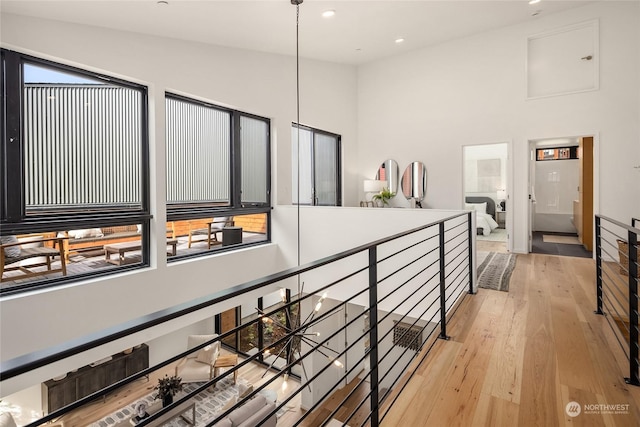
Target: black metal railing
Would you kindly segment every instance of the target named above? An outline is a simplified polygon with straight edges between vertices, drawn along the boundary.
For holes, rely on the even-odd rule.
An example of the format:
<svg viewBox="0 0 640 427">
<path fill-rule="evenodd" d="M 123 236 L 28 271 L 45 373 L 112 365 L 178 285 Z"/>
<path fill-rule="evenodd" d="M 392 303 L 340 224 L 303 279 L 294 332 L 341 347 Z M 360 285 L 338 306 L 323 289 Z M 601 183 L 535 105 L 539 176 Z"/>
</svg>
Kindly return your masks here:
<svg viewBox="0 0 640 427">
<path fill-rule="evenodd" d="M 141 421 L 138 426 L 158 425 L 172 409 L 189 402 L 201 402 L 209 396 L 211 388 L 247 365 L 262 362 L 268 350 L 279 348 L 279 363 L 271 362 L 265 369 L 262 380 L 253 386 L 253 390 L 228 409 L 212 413 L 207 419 L 203 414 L 196 424 L 212 426 L 257 395 L 284 382 L 299 371 L 299 380 L 277 399 L 270 412 L 264 415 L 259 425 L 291 409 L 294 399 L 299 397 L 306 411 L 297 411 L 290 425 L 297 426 L 310 416 L 325 426 L 336 416 L 342 424 L 379 426 L 407 383 L 407 369 L 425 358 L 438 339 L 447 339 L 447 324 L 466 295 L 474 292 L 471 212 L 464 212 L 331 256 L 146 316 L 102 332 L 55 348 L 37 352 L 1 363 L 0 377 L 3 381 L 112 341 L 197 311 L 231 301 L 238 306 L 246 302 L 248 292 L 264 289 L 265 295 L 284 289 L 282 301 L 273 308 L 259 311 L 253 319 L 221 333 L 215 338 L 44 416 L 28 426 L 37 426 L 54 420 L 97 399 L 108 395 L 124 385 L 172 364 L 184 357 L 213 343 L 220 342 L 259 322 L 277 322 L 284 332 L 281 337 L 267 345 L 261 344 L 252 355 L 241 358 L 237 365 L 209 381 L 200 383 L 171 405 Z M 348 383 L 353 386 L 334 411 L 318 420 L 319 408 L 326 399 Z M 275 315 L 285 310 L 286 320 L 283 324 Z"/>
<path fill-rule="evenodd" d="M 640 269 L 638 263 L 638 237 L 640 230 L 636 227 L 639 220 L 633 217 L 631 226 L 601 215 L 595 215 L 597 305 L 596 314 L 604 315 L 617 340 L 629 361 L 629 377 L 625 379 L 628 384 L 640 386 L 639 339 L 638 312 L 638 281 Z"/>
</svg>

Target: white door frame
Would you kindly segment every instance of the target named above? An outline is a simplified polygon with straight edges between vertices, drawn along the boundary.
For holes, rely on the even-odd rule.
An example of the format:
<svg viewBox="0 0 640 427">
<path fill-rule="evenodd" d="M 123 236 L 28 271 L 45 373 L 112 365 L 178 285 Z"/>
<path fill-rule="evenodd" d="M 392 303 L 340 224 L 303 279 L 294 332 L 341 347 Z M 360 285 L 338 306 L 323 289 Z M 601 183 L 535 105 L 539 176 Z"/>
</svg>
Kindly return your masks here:
<svg viewBox="0 0 640 427">
<path fill-rule="evenodd" d="M 599 192 L 600 184 L 599 174 L 600 166 L 599 156 L 600 146 L 600 141 L 599 132 L 595 131 L 587 131 L 568 136 L 549 136 L 537 138 L 528 138 L 528 148 L 526 152 L 529 169 L 527 177 L 527 190 L 531 192 L 532 187 L 531 176 L 531 169 L 535 163 L 535 159 L 530 161 L 530 155 L 531 149 L 535 147 L 535 143 L 542 141 L 556 139 L 569 139 L 587 137 L 593 137 L 593 212 L 594 216 L 600 213 L 600 196 Z M 531 239 L 532 233 L 532 205 L 527 196 L 528 231 L 529 239 Z M 593 246 L 595 249 L 595 233 L 593 233 Z M 527 246 L 529 253 L 531 252 L 530 241 Z M 596 251 L 594 250 L 591 255 L 595 260 L 595 255 Z"/>
<path fill-rule="evenodd" d="M 513 140 L 505 140 L 507 141 L 484 143 L 480 143 L 466 144 L 462 145 L 462 153 L 461 157 L 462 165 L 462 180 L 461 184 L 462 188 L 462 199 L 461 204 L 463 210 L 464 208 L 465 199 L 466 167 L 466 162 L 465 147 L 478 146 L 485 146 L 502 144 L 506 144 L 507 148 L 506 180 L 505 184 L 507 196 L 507 205 L 505 223 L 505 228 L 507 231 L 507 243 L 506 247 L 509 252 L 513 251 L 513 205 L 514 196 L 512 198 L 513 180 Z"/>
</svg>

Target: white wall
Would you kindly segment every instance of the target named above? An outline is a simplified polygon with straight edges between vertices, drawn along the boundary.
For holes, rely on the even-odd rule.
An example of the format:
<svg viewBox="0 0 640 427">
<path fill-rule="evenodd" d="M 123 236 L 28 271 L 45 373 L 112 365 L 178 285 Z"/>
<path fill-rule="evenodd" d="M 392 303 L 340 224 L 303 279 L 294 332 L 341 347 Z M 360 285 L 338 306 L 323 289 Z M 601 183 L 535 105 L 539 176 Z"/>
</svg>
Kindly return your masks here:
<svg viewBox="0 0 640 427">
<path fill-rule="evenodd" d="M 104 73 L 148 85 L 150 98 L 151 192 L 152 231 L 162 238 L 152 240 L 152 268 L 37 292 L 2 298 L 0 316 L 2 342 L 0 353 L 3 361 L 34 351 L 48 348 L 165 308 L 228 288 L 282 269 L 282 258 L 276 245 L 269 245 L 167 265 L 164 261 L 165 200 L 164 107 L 164 90 L 195 97 L 272 119 L 273 202 L 289 203 L 291 194 L 291 124 L 295 119 L 295 58 L 220 47 L 7 14 L 2 14 L 0 25 L 2 46 L 44 58 Z M 352 66 L 302 60 L 301 65 L 301 123 L 342 134 L 346 203 L 356 204 L 357 192 L 353 178 L 356 148 L 356 69 Z M 5 395 L 139 343 L 150 340 L 213 315 L 226 307 L 221 306 L 199 312 L 179 321 L 141 333 L 2 383 L 1 395 Z"/>
<path fill-rule="evenodd" d="M 394 158 L 402 168 L 412 160 L 424 161 L 428 174 L 426 206 L 445 209 L 461 207 L 462 194 L 462 145 L 513 141 L 514 186 L 511 190 L 511 201 L 514 206 L 514 252 L 527 252 L 528 140 L 565 136 L 596 135 L 596 212 L 624 221 L 640 211 L 640 191 L 638 171 L 632 168 L 640 163 L 639 97 L 640 77 L 640 4 L 636 2 L 602 2 L 549 16 L 541 16 L 526 23 L 450 42 L 361 66 L 358 70 L 358 131 L 362 178 L 370 176 L 385 158 Z M 526 41 L 528 36 L 597 18 L 600 26 L 600 89 L 596 91 L 526 101 Z"/>
</svg>

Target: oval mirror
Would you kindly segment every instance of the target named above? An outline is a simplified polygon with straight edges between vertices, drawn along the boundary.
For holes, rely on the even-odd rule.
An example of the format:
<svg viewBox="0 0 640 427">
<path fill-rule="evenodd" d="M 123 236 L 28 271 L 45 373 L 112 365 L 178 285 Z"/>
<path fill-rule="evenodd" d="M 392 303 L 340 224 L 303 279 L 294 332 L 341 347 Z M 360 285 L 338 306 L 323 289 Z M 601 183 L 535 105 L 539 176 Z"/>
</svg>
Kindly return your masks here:
<svg viewBox="0 0 640 427">
<path fill-rule="evenodd" d="M 376 180 L 380 180 L 386 182 L 385 188 L 387 188 L 393 193 L 397 192 L 399 172 L 399 167 L 396 161 L 388 159 L 379 166 L 376 176 Z"/>
<path fill-rule="evenodd" d="M 421 162 L 413 162 L 408 165 L 403 174 L 401 182 L 402 191 L 407 200 L 414 199 L 419 202 L 424 198 L 426 190 L 426 185 L 427 181 L 426 176 L 426 166 Z"/>
</svg>

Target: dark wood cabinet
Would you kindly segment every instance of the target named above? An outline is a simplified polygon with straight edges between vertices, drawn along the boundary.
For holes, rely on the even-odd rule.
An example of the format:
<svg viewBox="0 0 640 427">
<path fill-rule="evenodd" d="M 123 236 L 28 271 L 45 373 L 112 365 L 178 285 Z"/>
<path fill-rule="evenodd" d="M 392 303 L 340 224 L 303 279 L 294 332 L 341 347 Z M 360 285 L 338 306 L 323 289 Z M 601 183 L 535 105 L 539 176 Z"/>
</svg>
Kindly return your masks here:
<svg viewBox="0 0 640 427">
<path fill-rule="evenodd" d="M 127 360 L 124 369 L 124 376 L 121 378 L 125 378 L 143 370 L 149 368 L 149 351 L 148 346 L 144 345 L 140 348 L 134 350 L 134 351 Z"/>
<path fill-rule="evenodd" d="M 50 380 L 42 383 L 43 412 L 49 413 L 65 406 L 145 369 L 149 367 L 149 349 L 147 345 L 143 344 L 128 354 L 120 353 L 112 356 L 110 360 L 95 366 L 85 366 L 74 372 L 69 372 L 65 378 L 58 380 Z"/>
<path fill-rule="evenodd" d="M 112 364 L 110 364 L 109 369 L 105 369 L 105 379 L 107 384 L 113 384 L 125 378 L 129 375 L 133 374 L 147 367 L 140 364 L 140 367 L 129 374 L 127 374 L 127 364 L 134 365 L 134 357 L 132 356 L 127 358 L 121 358 L 114 360 Z"/>
<path fill-rule="evenodd" d="M 103 388 L 108 385 L 106 381 L 106 369 L 110 367 L 111 363 L 105 361 L 105 363 L 89 369 L 80 369 L 75 377 L 77 392 L 77 399 L 87 396 Z"/>
<path fill-rule="evenodd" d="M 61 381 L 49 381 L 50 385 L 48 394 L 49 398 L 49 407 L 60 408 L 74 402 L 76 400 L 76 382 L 60 380 Z"/>
</svg>

